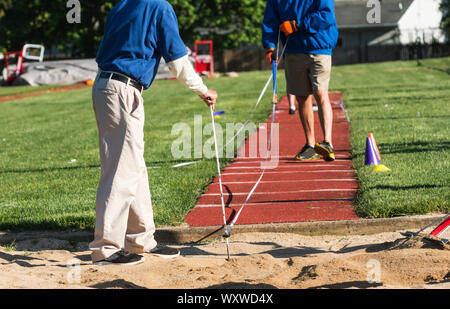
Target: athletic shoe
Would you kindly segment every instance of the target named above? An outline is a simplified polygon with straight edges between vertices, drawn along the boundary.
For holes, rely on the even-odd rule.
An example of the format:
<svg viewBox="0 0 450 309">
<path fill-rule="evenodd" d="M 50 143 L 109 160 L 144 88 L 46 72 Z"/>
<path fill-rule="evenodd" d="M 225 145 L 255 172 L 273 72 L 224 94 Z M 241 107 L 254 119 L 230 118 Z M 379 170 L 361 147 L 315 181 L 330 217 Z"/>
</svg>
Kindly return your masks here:
<svg viewBox="0 0 450 309">
<path fill-rule="evenodd" d="M 301 161 L 305 161 L 314 160 L 320 159 L 320 157 L 314 150 L 314 148 L 307 144 L 302 148 L 302 150 L 297 154 L 298 155 L 294 158 Z"/>
<path fill-rule="evenodd" d="M 289 114 L 295 114 L 296 112 L 296 108 L 289 108 Z"/>
<path fill-rule="evenodd" d="M 318 105 L 313 104 L 313 106 L 312 107 L 314 112 L 317 112 L 318 110 Z"/>
<path fill-rule="evenodd" d="M 102 266 L 107 265 L 133 265 L 138 264 L 144 262 L 144 257 L 137 254 L 127 252 L 123 250 L 120 250 L 109 257 L 103 260 L 96 262 L 94 262 L 94 265 Z"/>
<path fill-rule="evenodd" d="M 153 254 L 162 258 L 168 259 L 175 258 L 181 255 L 178 249 L 165 246 L 161 245 L 158 244 L 157 246 L 149 251 L 150 254 Z"/>
<path fill-rule="evenodd" d="M 324 140 L 322 143 L 316 143 L 314 149 L 317 153 L 324 157 L 324 160 L 329 161 L 333 161 L 335 160 L 335 156 L 333 148 L 330 144 L 329 141 Z"/>
</svg>

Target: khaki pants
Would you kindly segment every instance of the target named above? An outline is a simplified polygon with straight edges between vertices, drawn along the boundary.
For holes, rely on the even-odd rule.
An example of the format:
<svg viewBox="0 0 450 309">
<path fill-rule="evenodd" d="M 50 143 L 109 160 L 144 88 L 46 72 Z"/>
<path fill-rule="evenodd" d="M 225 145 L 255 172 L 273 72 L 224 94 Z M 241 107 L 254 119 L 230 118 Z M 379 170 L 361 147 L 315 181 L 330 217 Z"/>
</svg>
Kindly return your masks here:
<svg viewBox="0 0 450 309">
<path fill-rule="evenodd" d="M 98 187 L 96 203 L 96 222 L 94 239 L 89 246 L 92 251 L 92 258 L 93 262 L 105 259 L 121 249 L 135 253 L 141 253 L 156 247 L 156 242 L 153 237 L 155 229 L 146 165 L 144 159 L 144 112 L 143 99 L 140 91 L 120 81 L 96 78 L 92 94 L 94 110 L 98 127 L 101 168 L 101 177 Z"/>
<path fill-rule="evenodd" d="M 301 54 L 290 53 L 286 54 L 285 63 L 285 73 L 287 85 L 287 93 L 296 95 L 297 96 L 307 96 L 319 90 L 328 90 L 331 72 L 332 63 L 332 59 L 331 55 Z"/>
</svg>

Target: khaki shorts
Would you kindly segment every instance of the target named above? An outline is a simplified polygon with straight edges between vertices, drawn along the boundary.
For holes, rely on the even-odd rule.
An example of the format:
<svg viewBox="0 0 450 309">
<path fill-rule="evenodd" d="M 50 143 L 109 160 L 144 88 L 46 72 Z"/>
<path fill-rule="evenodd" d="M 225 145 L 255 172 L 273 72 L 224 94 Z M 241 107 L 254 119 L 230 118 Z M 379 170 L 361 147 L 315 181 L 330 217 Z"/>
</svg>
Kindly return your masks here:
<svg viewBox="0 0 450 309">
<path fill-rule="evenodd" d="M 285 63 L 285 72 L 287 84 L 287 93 L 296 95 L 297 96 L 308 96 L 318 90 L 328 90 L 329 83 L 330 79 L 332 59 L 331 55 L 301 54 L 292 53 L 286 54 Z"/>
</svg>

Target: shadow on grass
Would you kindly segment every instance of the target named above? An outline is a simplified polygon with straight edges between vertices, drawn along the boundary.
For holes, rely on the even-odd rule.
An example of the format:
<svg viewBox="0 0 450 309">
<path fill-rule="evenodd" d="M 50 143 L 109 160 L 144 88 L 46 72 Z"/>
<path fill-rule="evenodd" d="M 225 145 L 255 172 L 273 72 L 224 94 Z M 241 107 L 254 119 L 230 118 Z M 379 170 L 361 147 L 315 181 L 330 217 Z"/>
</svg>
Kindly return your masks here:
<svg viewBox="0 0 450 309">
<path fill-rule="evenodd" d="M 100 169 L 100 165 L 85 165 L 81 166 L 76 166 L 58 167 L 40 168 L 36 168 L 16 169 L 9 169 L 0 171 L 0 174 L 15 173 L 34 173 L 45 172 L 70 170 L 74 170 L 92 168 L 96 168 Z"/>
<path fill-rule="evenodd" d="M 388 143 L 390 144 L 384 143 L 378 144 L 379 149 L 383 151 L 383 153 L 389 154 L 394 153 L 406 153 L 425 152 L 429 152 L 434 151 L 441 152 L 450 150 L 450 142 L 446 141 L 415 141 L 417 142 L 405 143 Z"/>
<path fill-rule="evenodd" d="M 383 189 L 396 191 L 401 190 L 408 190 L 425 189 L 442 188 L 449 187 L 445 185 L 437 185 L 423 184 L 419 184 L 417 185 L 402 186 L 384 185 L 377 185 L 372 187 L 372 189 Z"/>
<path fill-rule="evenodd" d="M 352 117 L 352 120 L 381 120 L 386 121 L 393 120 L 391 121 L 398 120 L 408 120 L 425 118 L 430 119 L 442 118 L 443 119 L 449 119 L 450 117 L 450 116 L 444 115 L 430 115 L 410 116 L 394 116 L 388 115 L 385 117 L 374 117 L 370 116 L 364 117 Z"/>
<path fill-rule="evenodd" d="M 450 150 L 450 142 L 446 141 L 416 141 L 418 142 L 404 143 L 381 143 L 377 144 L 380 152 L 384 155 L 388 154 L 407 153 L 413 153 L 436 152 L 445 152 Z M 365 152 L 361 152 L 359 153 L 352 153 L 353 157 L 365 156 Z"/>
<path fill-rule="evenodd" d="M 68 232 L 76 230 L 77 231 L 93 231 L 95 224 L 95 215 L 92 216 L 88 215 L 67 215 L 54 220 L 41 220 L 34 222 L 25 221 L 21 222 L 6 222 L 0 223 L 0 231 L 13 232 L 17 233 L 18 232 L 41 231 L 53 231 Z"/>
<path fill-rule="evenodd" d="M 429 70 L 436 71 L 448 74 L 450 75 L 450 68 L 442 68 L 430 66 L 425 66 L 423 67 Z"/>
<path fill-rule="evenodd" d="M 92 164 L 90 165 L 81 165 L 69 166 L 59 167 L 37 168 L 30 168 L 12 169 L 8 169 L 0 171 L 0 174 L 15 173 L 26 173 L 45 172 L 71 170 L 86 169 L 91 168 L 95 168 L 100 170 L 100 164 Z M 186 163 L 186 160 L 168 160 L 164 161 L 149 161 L 145 164 L 150 167 L 153 165 L 161 165 L 157 167 L 170 167 L 174 164 Z M 192 160 L 192 162 L 199 162 L 198 158 L 197 160 Z M 207 161 L 206 159 L 201 161 Z"/>
</svg>

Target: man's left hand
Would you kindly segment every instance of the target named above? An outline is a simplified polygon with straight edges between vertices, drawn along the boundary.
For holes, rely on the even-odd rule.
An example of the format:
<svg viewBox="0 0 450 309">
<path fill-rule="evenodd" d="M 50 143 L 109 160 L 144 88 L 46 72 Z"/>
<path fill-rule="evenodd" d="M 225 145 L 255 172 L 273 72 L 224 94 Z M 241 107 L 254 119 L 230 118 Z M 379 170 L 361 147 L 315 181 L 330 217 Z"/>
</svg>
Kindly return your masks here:
<svg viewBox="0 0 450 309">
<path fill-rule="evenodd" d="M 266 50 L 266 60 L 268 63 L 272 63 L 272 61 L 276 61 L 277 59 L 277 54 L 275 49 L 274 48 L 270 48 Z"/>
<path fill-rule="evenodd" d="M 287 21 L 283 22 L 280 26 L 280 30 L 287 36 L 293 33 L 298 31 L 298 29 L 297 24 L 295 20 L 291 20 L 293 21 Z"/>
</svg>

